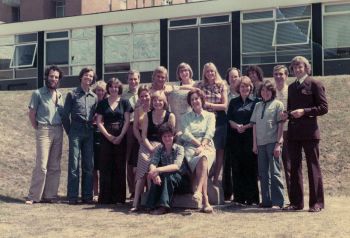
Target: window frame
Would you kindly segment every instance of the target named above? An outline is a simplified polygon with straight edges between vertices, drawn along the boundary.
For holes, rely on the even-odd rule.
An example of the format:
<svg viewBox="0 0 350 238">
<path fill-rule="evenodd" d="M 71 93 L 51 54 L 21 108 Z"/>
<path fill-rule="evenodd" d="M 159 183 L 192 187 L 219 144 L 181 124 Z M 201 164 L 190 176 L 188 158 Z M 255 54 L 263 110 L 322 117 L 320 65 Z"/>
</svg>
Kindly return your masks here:
<svg viewBox="0 0 350 238">
<path fill-rule="evenodd" d="M 10 64 L 9 68 L 14 69 L 18 69 L 30 67 L 33 67 L 35 61 L 35 57 L 37 52 L 37 43 L 33 43 L 27 42 L 29 43 L 23 43 L 14 45 L 14 48 Z M 19 47 L 26 46 L 30 46 L 28 45 L 33 45 L 35 46 L 34 51 L 32 57 L 32 62 L 31 64 L 23 65 L 13 65 L 13 64 L 15 60 L 16 48 Z"/>
<path fill-rule="evenodd" d="M 273 47 L 289 46 L 300 45 L 309 44 L 310 40 L 311 26 L 311 19 L 302 19 L 298 20 L 294 20 L 280 21 L 275 21 L 275 25 L 274 30 L 272 44 Z M 281 44 L 276 43 L 276 39 L 278 31 L 278 25 L 283 24 L 293 23 L 296 22 L 308 22 L 308 27 L 307 38 L 306 42 L 295 43 Z"/>
</svg>

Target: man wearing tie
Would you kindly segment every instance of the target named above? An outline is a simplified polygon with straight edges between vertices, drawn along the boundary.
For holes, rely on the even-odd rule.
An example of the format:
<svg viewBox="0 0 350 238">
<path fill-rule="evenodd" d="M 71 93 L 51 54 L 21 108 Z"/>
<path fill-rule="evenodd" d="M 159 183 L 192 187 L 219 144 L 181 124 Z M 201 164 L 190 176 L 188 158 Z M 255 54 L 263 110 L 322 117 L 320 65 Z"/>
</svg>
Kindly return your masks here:
<svg viewBox="0 0 350 238">
<path fill-rule="evenodd" d="M 297 80 L 288 87 L 288 98 L 287 105 L 288 113 L 283 113 L 285 118 L 289 117 L 288 131 L 288 151 L 291 163 L 291 178 L 290 205 L 284 208 L 286 211 L 301 210 L 304 208 L 303 189 L 302 164 L 302 149 L 304 149 L 308 172 L 309 184 L 309 212 L 320 212 L 324 207 L 324 195 L 322 177 L 319 161 L 319 147 L 320 133 L 317 121 L 317 116 L 325 115 L 328 111 L 328 105 L 325 93 L 325 89 L 321 82 L 316 80 L 310 76 L 311 70 L 310 64 L 306 58 L 301 56 L 295 56 L 291 63 L 290 68 Z"/>
</svg>

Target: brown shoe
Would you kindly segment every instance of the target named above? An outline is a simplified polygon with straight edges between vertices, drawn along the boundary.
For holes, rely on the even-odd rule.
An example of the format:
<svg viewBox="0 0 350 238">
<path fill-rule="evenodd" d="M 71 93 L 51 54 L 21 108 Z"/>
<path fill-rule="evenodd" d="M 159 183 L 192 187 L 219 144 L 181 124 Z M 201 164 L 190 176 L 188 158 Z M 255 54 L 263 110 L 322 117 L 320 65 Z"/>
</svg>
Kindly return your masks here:
<svg viewBox="0 0 350 238">
<path fill-rule="evenodd" d="M 160 207 L 150 212 L 150 214 L 155 215 L 162 215 L 168 212 L 166 208 L 164 207 Z"/>
<path fill-rule="evenodd" d="M 293 205 L 289 205 L 289 206 L 282 208 L 282 210 L 287 211 L 294 211 L 301 210 L 304 208 Z"/>
<path fill-rule="evenodd" d="M 308 212 L 321 212 L 322 208 L 318 207 L 313 207 L 309 208 Z"/>
</svg>

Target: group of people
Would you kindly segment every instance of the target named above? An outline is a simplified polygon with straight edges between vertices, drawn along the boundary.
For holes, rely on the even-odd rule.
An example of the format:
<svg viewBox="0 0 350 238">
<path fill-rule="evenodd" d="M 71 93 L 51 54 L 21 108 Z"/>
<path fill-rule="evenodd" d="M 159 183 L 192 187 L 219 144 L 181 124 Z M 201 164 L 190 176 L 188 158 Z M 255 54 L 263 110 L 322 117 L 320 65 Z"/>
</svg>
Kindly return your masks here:
<svg viewBox="0 0 350 238">
<path fill-rule="evenodd" d="M 176 72 L 179 84 L 168 84 L 168 70 L 161 65 L 153 71 L 151 86 L 140 85 L 140 73 L 134 69 L 128 72 L 128 90 L 124 92 L 122 83 L 116 78 L 112 78 L 105 83 L 102 79 L 93 85 L 95 72 L 89 68 L 82 69 L 79 75 L 80 86 L 68 93 L 64 102 L 58 87 L 63 72 L 54 65 L 45 70 L 45 86 L 33 92 L 29 107 L 29 117 L 36 134 L 36 163 L 26 204 L 57 201 L 62 150 L 63 127 L 69 137 L 69 150 L 67 195 L 68 203 L 73 205 L 81 202 L 89 204 L 96 202 L 103 204 L 126 203 L 126 180 L 133 203 L 130 212 L 139 212 L 141 196 L 146 188 L 148 192 L 145 206 L 153 214 L 164 214 L 170 210 L 174 193 L 192 193 L 192 199 L 202 206 L 202 211 L 206 213 L 214 212 L 208 196 L 208 181 L 212 180 L 213 186 L 223 186 L 225 200 L 244 205 L 257 205 L 263 208 L 294 210 L 303 210 L 302 148 L 304 149 L 308 170 L 310 195 L 309 212 L 320 212 L 324 207 L 323 182 L 319 163 L 319 145 L 320 135 L 316 117 L 327 113 L 328 107 L 323 85 L 311 76 L 311 66 L 307 59 L 297 55 L 292 61 L 289 68 L 296 78 L 294 83 L 287 85 L 288 69 L 285 65 L 276 65 L 273 70 L 274 81 L 263 79 L 263 72 L 259 66 L 249 66 L 244 77 L 238 68 L 228 68 L 224 81 L 213 63 L 205 63 L 200 81 L 194 81 L 192 68 L 186 63 L 180 63 Z M 283 182 L 281 178 L 281 161 L 283 165 L 290 204 L 285 206 Z M 81 199 L 79 199 L 79 182 L 81 176 Z M 257 182 L 260 181 L 260 196 Z"/>
</svg>

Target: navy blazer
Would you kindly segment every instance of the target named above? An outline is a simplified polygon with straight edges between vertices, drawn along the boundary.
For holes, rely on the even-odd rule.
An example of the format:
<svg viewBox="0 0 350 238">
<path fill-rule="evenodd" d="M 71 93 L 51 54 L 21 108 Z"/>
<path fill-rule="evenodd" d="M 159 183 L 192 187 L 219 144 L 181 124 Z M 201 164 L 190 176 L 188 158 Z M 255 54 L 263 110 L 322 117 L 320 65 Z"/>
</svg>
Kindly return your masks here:
<svg viewBox="0 0 350 238">
<path fill-rule="evenodd" d="M 288 93 L 287 110 L 292 111 L 298 109 L 304 109 L 305 113 L 303 116 L 297 119 L 295 118 L 289 118 L 288 131 L 288 139 L 293 140 L 320 139 L 320 133 L 319 128 L 317 122 L 317 116 L 325 115 L 328 111 L 328 105 L 325 92 L 325 88 L 321 82 L 316 80 L 309 76 L 299 85 L 295 82 L 288 86 Z"/>
</svg>

